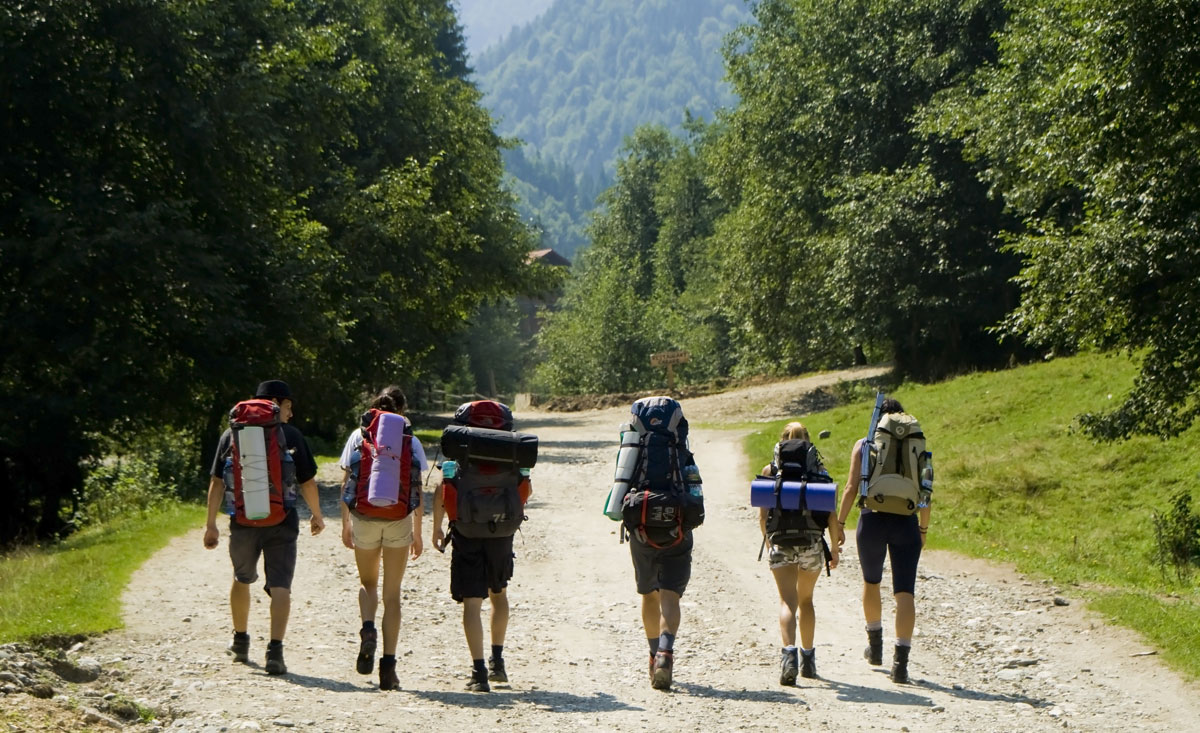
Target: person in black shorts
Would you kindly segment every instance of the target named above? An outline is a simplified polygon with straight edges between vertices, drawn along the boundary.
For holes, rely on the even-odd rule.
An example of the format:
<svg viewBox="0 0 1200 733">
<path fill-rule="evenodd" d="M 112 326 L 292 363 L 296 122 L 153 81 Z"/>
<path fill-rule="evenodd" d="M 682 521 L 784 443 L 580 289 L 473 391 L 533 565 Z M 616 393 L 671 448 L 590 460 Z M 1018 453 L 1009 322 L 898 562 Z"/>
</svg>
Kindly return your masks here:
<svg viewBox="0 0 1200 733">
<path fill-rule="evenodd" d="M 915 585 L 917 569 L 930 521 L 931 507 L 927 504 L 911 516 L 872 511 L 862 506 L 856 533 L 857 548 L 864 580 L 862 603 L 869 644 L 864 653 L 870 664 L 882 665 L 882 621 L 881 584 L 885 559 L 890 558 L 895 610 L 895 645 L 891 677 L 896 683 L 908 682 L 907 664 L 915 623 Z M 860 439 L 852 449 L 849 474 L 836 519 L 839 530 L 843 528 L 859 496 L 861 473 L 861 453 L 864 440 Z M 885 399 L 881 407 L 881 415 L 905 412 L 899 402 L 893 399 Z M 845 542 L 845 532 L 841 530 L 839 544 Z"/>
<path fill-rule="evenodd" d="M 266 591 L 270 597 L 270 641 L 267 649 L 265 669 L 268 674 L 284 674 L 287 670 L 283 657 L 283 641 L 290 612 L 290 591 L 296 563 L 299 520 L 293 497 L 285 497 L 286 512 L 278 523 L 268 526 L 245 526 L 231 515 L 229 529 L 229 550 L 234 572 L 230 598 L 234 637 L 228 649 L 236 662 L 248 663 L 249 645 L 248 623 L 251 602 L 250 587 L 258 578 L 257 567 L 259 556 L 263 558 Z M 315 476 L 318 468 L 301 430 L 285 423 L 292 417 L 292 396 L 286 382 L 271 379 L 260 384 L 255 394 L 256 398 L 272 400 L 278 405 L 286 446 L 294 464 L 299 493 L 311 511 L 310 530 L 314 537 L 324 529 Z M 205 549 L 215 549 L 220 539 L 216 519 L 225 502 L 226 488 L 224 480 L 226 461 L 233 451 L 231 431 L 227 429 L 221 436 L 213 463 L 207 500 L 207 519 L 203 542 Z"/>
<path fill-rule="evenodd" d="M 462 604 L 462 623 L 473 666 L 467 689 L 474 692 L 490 692 L 490 682 L 508 683 L 508 677 L 503 656 L 503 647 L 509 620 L 509 604 L 506 588 L 514 572 L 513 536 L 482 537 L 467 537 L 457 531 L 453 519 L 449 524 L 449 535 L 443 528 L 443 518 L 448 516 L 446 505 L 446 484 L 444 480 L 435 491 L 433 502 L 433 524 L 432 543 L 437 551 L 444 552 L 447 545 L 452 546 L 450 592 L 455 601 Z M 458 410 L 455 422 L 473 427 L 512 430 L 511 413 L 506 406 L 491 400 L 472 404 L 473 411 Z M 482 617 L 482 603 L 485 598 L 489 599 L 491 652 L 485 665 Z M 520 490 L 523 504 L 532 493 L 531 480 L 526 476 L 521 479 Z"/>
</svg>

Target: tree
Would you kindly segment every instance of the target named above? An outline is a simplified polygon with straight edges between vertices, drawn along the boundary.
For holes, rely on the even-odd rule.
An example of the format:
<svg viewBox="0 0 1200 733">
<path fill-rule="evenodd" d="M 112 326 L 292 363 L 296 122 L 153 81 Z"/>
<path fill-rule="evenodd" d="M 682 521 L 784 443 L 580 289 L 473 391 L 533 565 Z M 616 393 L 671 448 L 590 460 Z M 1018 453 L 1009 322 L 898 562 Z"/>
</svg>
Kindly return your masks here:
<svg viewBox="0 0 1200 733">
<path fill-rule="evenodd" d="M 963 137 L 968 153 L 979 159 L 989 181 L 1026 225 L 1012 239 L 1012 250 L 1025 260 L 1019 278 L 1022 302 L 1006 322 L 1007 330 L 1044 349 L 1126 348 L 1141 356 L 1141 370 L 1132 391 L 1111 413 L 1084 415 L 1083 424 L 1096 437 L 1117 438 L 1143 432 L 1168 437 L 1192 425 L 1200 411 L 1200 318 L 1200 233 L 1196 218 L 1200 205 L 1200 87 L 1194 82 L 1200 72 L 1200 4 L 1192 0 L 1107 0 L 1091 3 L 1044 0 L 1015 2 L 1013 18 L 1001 37 L 999 63 L 978 71 L 971 86 L 946 99 L 938 121 L 942 128 Z"/>
</svg>

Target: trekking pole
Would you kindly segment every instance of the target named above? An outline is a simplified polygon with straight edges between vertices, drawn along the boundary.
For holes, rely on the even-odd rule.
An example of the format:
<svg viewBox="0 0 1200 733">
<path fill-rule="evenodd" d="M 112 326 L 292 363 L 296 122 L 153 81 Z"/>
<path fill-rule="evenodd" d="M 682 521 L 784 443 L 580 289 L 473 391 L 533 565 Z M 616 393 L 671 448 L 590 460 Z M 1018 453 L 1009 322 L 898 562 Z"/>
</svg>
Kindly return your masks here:
<svg viewBox="0 0 1200 733">
<path fill-rule="evenodd" d="M 760 544 L 760 549 L 758 555 L 757 561 L 761 561 L 765 547 L 766 540 L 766 536 L 764 535 Z"/>
</svg>

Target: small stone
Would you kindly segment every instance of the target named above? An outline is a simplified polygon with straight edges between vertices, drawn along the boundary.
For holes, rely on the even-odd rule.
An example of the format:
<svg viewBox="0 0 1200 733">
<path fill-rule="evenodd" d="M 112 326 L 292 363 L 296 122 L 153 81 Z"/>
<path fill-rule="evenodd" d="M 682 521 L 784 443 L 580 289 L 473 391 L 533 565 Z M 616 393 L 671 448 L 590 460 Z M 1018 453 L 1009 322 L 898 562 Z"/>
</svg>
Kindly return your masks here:
<svg viewBox="0 0 1200 733">
<path fill-rule="evenodd" d="M 819 432 L 818 437 L 821 439 L 828 439 L 831 435 L 831 431 L 827 429 Z"/>
<path fill-rule="evenodd" d="M 932 707 L 930 712 L 940 713 L 945 712 L 945 707 L 940 705 Z"/>
<path fill-rule="evenodd" d="M 295 727 L 295 722 L 289 719 L 279 718 L 272 721 L 273 724 L 280 727 L 287 727 L 285 728 Z"/>
<path fill-rule="evenodd" d="M 1053 605 L 1062 607 L 1070 605 L 1070 601 L 1062 596 L 1054 596 L 1053 601 Z"/>
</svg>

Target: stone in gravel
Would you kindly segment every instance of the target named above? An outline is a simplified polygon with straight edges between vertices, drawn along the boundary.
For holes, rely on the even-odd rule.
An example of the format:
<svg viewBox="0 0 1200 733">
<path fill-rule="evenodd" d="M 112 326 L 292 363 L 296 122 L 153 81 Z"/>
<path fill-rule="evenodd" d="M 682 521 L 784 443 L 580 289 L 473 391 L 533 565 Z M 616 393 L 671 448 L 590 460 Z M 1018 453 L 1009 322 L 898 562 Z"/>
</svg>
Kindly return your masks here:
<svg viewBox="0 0 1200 733">
<path fill-rule="evenodd" d="M 97 710 L 88 708 L 84 710 L 84 722 L 91 724 L 101 724 L 113 728 L 120 729 L 124 727 L 122 723 L 101 713 Z"/>
<path fill-rule="evenodd" d="M 1058 596 L 1053 597 L 1053 604 L 1056 606 L 1066 606 L 1070 605 L 1070 601 L 1064 597 Z"/>
<path fill-rule="evenodd" d="M 291 727 L 295 727 L 295 722 L 288 719 L 280 718 L 272 721 L 273 724 L 277 726 L 290 728 Z"/>
<path fill-rule="evenodd" d="M 29 693 L 38 698 L 43 699 L 49 699 L 54 697 L 56 691 L 54 689 L 51 685 L 43 683 L 38 683 L 29 688 Z"/>
</svg>

